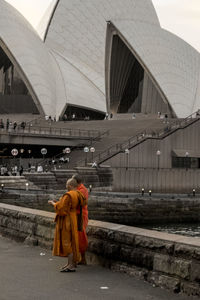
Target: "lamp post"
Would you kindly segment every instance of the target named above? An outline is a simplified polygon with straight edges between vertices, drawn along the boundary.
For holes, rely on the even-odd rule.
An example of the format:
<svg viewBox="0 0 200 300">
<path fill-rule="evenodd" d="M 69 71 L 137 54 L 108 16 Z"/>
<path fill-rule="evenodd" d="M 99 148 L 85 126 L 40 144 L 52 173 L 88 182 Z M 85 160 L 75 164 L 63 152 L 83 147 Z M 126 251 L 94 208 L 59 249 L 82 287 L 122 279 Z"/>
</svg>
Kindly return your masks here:
<svg viewBox="0 0 200 300">
<path fill-rule="evenodd" d="M 185 160 L 186 164 L 186 172 L 188 169 L 188 162 L 189 152 L 187 150 L 185 153 L 186 162 Z"/>
<path fill-rule="evenodd" d="M 68 147 L 66 147 L 63 151 L 64 154 L 70 154 L 71 153 L 71 149 Z"/>
<path fill-rule="evenodd" d="M 156 155 L 157 155 L 158 165 L 157 167 L 159 171 L 160 165 L 160 159 L 161 151 L 159 150 L 157 150 Z"/>
<path fill-rule="evenodd" d="M 30 173 L 31 169 L 31 160 L 30 162 L 31 158 L 31 154 L 32 150 L 30 148 L 28 151 L 29 156 L 28 169 Z"/>
<path fill-rule="evenodd" d="M 63 150 L 63 154 L 70 154 L 71 152 L 71 148 L 67 147 Z M 70 160 L 68 156 L 65 160 L 65 162 L 69 162 Z"/>
<path fill-rule="evenodd" d="M 142 195 L 143 197 L 144 195 L 144 189 L 143 187 L 141 191 Z"/>
<path fill-rule="evenodd" d="M 129 148 L 125 149 L 124 153 L 125 151 L 126 161 L 126 171 L 128 169 L 129 165 L 129 156 L 130 150 L 128 149 Z"/>
<path fill-rule="evenodd" d="M 95 149 L 96 148 L 92 147 L 91 146 L 90 151 L 92 155 L 92 164 L 93 162 L 93 161 Z"/>
<path fill-rule="evenodd" d="M 22 166 L 22 157 L 25 150 L 24 149 L 20 149 L 20 166 Z"/>
<path fill-rule="evenodd" d="M 45 156 L 47 153 L 47 149 L 46 148 L 42 148 L 41 151 L 42 156 L 43 154 L 43 162 L 44 164 Z M 44 165 L 43 169 L 45 172 L 45 169 L 47 173 L 47 170 L 45 164 Z"/>
<path fill-rule="evenodd" d="M 14 149 L 11 150 L 11 154 L 13 155 L 14 165 L 14 170 L 15 170 L 15 158 L 18 154 L 18 150 L 14 148 Z M 17 174 L 16 173 L 16 175 L 17 175 Z M 14 171 L 14 172 L 15 172 L 15 171 Z"/>
<path fill-rule="evenodd" d="M 84 147 L 84 151 L 86 156 L 85 161 L 85 166 L 87 166 L 87 158 L 89 150 L 89 148 L 88 147 Z"/>
<path fill-rule="evenodd" d="M 47 149 L 46 148 L 42 148 L 41 151 L 42 156 L 43 154 L 43 161 L 45 158 L 46 153 L 47 155 Z"/>
</svg>

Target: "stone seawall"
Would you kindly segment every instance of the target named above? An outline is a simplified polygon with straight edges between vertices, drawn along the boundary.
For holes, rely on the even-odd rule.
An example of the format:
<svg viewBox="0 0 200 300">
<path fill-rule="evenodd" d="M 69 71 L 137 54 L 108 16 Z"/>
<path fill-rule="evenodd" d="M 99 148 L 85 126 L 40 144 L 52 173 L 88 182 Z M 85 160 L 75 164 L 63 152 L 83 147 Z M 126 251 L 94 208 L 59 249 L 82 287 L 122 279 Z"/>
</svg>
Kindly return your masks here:
<svg viewBox="0 0 200 300">
<path fill-rule="evenodd" d="M 188 197 L 186 198 L 181 195 L 173 198 L 165 195 L 152 196 L 152 197 L 135 194 L 125 194 L 123 195 L 111 193 L 95 193 L 90 195 L 89 204 L 89 217 L 92 219 L 127 225 L 158 224 L 180 223 L 189 222 L 191 223 L 200 221 L 200 197 Z"/>
<path fill-rule="evenodd" d="M 98 192 L 90 194 L 89 202 L 89 218 L 97 220 L 133 226 L 133 225 L 154 224 L 186 223 L 187 222 L 193 223 L 200 222 L 200 198 L 197 197 L 193 198 L 175 198 L 177 199 L 165 198 L 144 197 L 130 196 L 125 198 L 117 194 L 114 196 L 110 192 L 110 196 L 106 196 L 107 193 Z M 53 212 L 53 208 L 46 202 L 51 199 L 59 199 L 61 194 L 45 193 L 32 194 L 28 192 L 19 193 L 13 191 L 13 193 L 9 192 L 0 193 L 0 203 L 20 206 L 34 209 L 38 209 Z"/>
<path fill-rule="evenodd" d="M 132 227 L 97 221 L 90 221 L 88 226 L 89 244 L 89 251 L 98 262 L 116 271 L 126 272 L 131 275 L 138 276 L 156 285 L 170 289 L 176 292 L 184 292 L 190 295 L 196 295 L 200 296 L 200 239 L 196 238 L 190 238 Z M 35 245 L 51 247 L 54 233 L 54 214 L 47 212 L 3 204 L 0 204 L 0 232 L 4 235 Z"/>
</svg>

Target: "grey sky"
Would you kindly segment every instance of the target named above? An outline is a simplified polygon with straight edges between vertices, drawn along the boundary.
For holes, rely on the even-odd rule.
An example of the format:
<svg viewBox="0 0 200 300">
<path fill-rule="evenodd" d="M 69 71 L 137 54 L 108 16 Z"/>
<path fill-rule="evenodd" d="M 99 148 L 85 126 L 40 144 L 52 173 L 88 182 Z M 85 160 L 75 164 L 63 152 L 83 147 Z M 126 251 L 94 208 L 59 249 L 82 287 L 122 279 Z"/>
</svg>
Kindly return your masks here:
<svg viewBox="0 0 200 300">
<path fill-rule="evenodd" d="M 156 9 L 160 20 L 161 26 L 170 31 L 176 34 L 182 38 L 189 43 L 199 51 L 200 51 L 200 38 L 199 40 L 200 32 L 200 0 L 153 0 Z M 36 27 L 49 4 L 50 4 L 52 0 L 6 0 L 18 9 L 30 22 L 34 27 Z"/>
</svg>

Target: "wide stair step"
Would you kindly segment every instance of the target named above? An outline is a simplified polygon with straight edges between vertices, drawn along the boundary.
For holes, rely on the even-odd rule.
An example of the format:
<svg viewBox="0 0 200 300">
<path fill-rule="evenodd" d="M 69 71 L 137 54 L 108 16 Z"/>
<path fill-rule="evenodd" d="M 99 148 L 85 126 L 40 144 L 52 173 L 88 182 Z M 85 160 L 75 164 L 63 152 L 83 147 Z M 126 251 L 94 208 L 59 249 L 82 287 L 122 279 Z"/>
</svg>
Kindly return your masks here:
<svg viewBox="0 0 200 300">
<path fill-rule="evenodd" d="M 30 189 L 34 190 L 38 190 L 40 188 L 32 182 L 26 179 L 25 176 L 0 176 L 0 187 L 2 188 L 23 189 L 27 189 L 27 186 Z"/>
</svg>

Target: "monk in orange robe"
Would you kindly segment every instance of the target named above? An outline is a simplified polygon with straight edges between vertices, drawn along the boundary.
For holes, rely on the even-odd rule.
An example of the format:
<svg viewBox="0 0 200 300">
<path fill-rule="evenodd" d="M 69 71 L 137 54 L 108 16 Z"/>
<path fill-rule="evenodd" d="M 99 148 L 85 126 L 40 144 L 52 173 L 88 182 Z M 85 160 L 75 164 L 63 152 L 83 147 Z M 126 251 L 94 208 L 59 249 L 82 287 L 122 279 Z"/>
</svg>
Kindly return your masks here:
<svg viewBox="0 0 200 300">
<path fill-rule="evenodd" d="M 88 247 L 88 239 L 86 231 L 86 229 L 88 225 L 88 205 L 87 207 L 88 201 L 88 192 L 87 188 L 83 185 L 81 176 L 79 174 L 75 174 L 72 178 L 74 178 L 77 182 L 78 185 L 77 190 L 81 192 L 86 199 L 86 203 L 85 204 L 82 208 L 83 226 L 83 230 L 78 232 L 79 242 L 79 250 L 81 254 L 81 260 L 80 264 L 87 264 L 86 260 L 85 253 Z M 80 214 L 80 210 L 78 207 L 77 213 L 78 215 Z"/>
<path fill-rule="evenodd" d="M 78 263 L 81 259 L 80 251 L 79 250 L 79 246 L 78 229 L 83 230 L 80 228 L 78 228 L 77 215 L 77 211 L 76 213 L 78 207 L 83 207 L 85 203 L 85 198 L 81 192 L 77 191 L 77 183 L 75 179 L 69 179 L 67 182 L 67 188 L 68 192 L 61 197 L 58 202 L 53 201 L 49 201 L 49 204 L 53 205 L 56 212 L 56 216 L 55 220 L 56 224 L 54 240 L 53 247 L 53 255 L 57 256 L 68 257 L 68 264 L 61 268 L 61 272 L 74 272 L 76 263 Z"/>
</svg>

